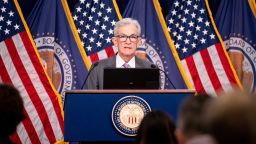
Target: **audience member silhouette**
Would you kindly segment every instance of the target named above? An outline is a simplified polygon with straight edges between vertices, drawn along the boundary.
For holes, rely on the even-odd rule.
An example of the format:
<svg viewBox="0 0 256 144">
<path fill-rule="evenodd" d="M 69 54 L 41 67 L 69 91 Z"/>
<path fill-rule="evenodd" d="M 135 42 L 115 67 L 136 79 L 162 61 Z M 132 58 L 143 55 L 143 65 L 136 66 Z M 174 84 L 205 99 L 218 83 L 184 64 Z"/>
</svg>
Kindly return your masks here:
<svg viewBox="0 0 256 144">
<path fill-rule="evenodd" d="M 0 84 L 0 144 L 11 144 L 10 135 L 14 133 L 16 130 L 17 125 L 25 118 L 23 111 L 23 107 L 24 108 L 22 99 L 18 91 L 12 86 L 8 85 Z"/>
<path fill-rule="evenodd" d="M 209 106 L 206 111 L 204 119 L 205 125 L 208 129 L 208 133 L 212 135 L 216 140 L 220 144 L 256 144 L 256 98 L 250 94 L 239 92 L 234 92 L 219 96 L 215 101 L 210 102 Z"/>
<path fill-rule="evenodd" d="M 153 111 L 147 114 L 143 119 L 139 127 L 136 139 L 136 143 L 139 144 L 177 144 L 177 141 L 174 133 L 175 131 L 175 125 L 173 121 L 171 119 L 166 113 L 159 111 L 154 111 L 153 109 Z"/>
<path fill-rule="evenodd" d="M 179 144 L 184 144 L 205 143 L 214 143 L 214 141 L 211 137 L 211 136 L 205 134 L 205 130 L 202 117 L 204 113 L 205 109 L 205 107 L 209 101 L 213 98 L 209 95 L 205 94 L 201 94 L 201 95 L 192 96 L 188 96 L 183 102 L 180 109 L 179 113 L 178 122 L 176 133 L 177 138 L 179 142 Z"/>
</svg>

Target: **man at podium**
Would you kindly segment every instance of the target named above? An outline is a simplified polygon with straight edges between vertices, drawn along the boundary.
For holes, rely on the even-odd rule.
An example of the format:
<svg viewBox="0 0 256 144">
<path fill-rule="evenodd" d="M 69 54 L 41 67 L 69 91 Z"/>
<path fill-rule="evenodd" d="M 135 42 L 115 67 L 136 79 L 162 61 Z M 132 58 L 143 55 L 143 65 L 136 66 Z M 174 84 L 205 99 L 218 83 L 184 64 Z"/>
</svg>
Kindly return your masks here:
<svg viewBox="0 0 256 144">
<path fill-rule="evenodd" d="M 118 52 L 114 57 L 106 59 L 101 60 L 93 64 L 89 73 L 88 74 L 88 78 L 85 82 L 83 89 L 103 89 L 103 78 L 104 68 L 151 68 L 151 64 L 148 60 L 143 60 L 135 56 L 136 50 L 142 43 L 141 37 L 140 36 L 141 32 L 141 28 L 140 25 L 137 20 L 130 18 L 124 18 L 116 23 L 114 29 L 114 36 L 112 37 L 112 41 L 114 45 L 114 46 L 118 48 Z"/>
</svg>

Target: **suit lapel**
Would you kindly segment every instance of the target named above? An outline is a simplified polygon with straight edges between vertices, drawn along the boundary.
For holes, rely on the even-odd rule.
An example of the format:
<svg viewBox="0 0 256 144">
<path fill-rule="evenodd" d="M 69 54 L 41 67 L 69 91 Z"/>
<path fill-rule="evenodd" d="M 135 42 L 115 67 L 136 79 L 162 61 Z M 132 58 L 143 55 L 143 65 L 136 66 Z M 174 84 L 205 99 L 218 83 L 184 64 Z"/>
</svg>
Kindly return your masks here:
<svg viewBox="0 0 256 144">
<path fill-rule="evenodd" d="M 109 59 L 108 64 L 107 62 L 106 67 L 116 67 L 116 56 L 113 56 L 113 57 Z"/>
</svg>

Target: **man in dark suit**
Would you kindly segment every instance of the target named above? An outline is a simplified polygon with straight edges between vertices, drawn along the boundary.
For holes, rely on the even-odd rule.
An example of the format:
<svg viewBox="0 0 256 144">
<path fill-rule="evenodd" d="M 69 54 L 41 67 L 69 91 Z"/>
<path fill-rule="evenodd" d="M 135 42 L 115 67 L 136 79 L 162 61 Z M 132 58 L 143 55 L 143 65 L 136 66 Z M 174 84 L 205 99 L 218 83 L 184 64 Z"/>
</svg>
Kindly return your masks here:
<svg viewBox="0 0 256 144">
<path fill-rule="evenodd" d="M 106 67 L 127 68 L 149 68 L 151 67 L 151 63 L 145 60 L 143 60 L 135 56 L 136 50 L 141 44 L 142 43 L 140 35 L 141 33 L 141 28 L 137 20 L 136 20 L 129 18 L 125 18 L 116 23 L 116 24 L 114 28 L 114 36 L 112 37 L 112 41 L 114 45 L 118 48 L 118 52 L 114 57 L 107 59 L 102 60 L 97 63 L 97 65 L 92 65 L 92 70 L 89 75 L 86 83 L 84 87 L 84 89 L 103 89 L 103 76 L 104 68 Z"/>
</svg>

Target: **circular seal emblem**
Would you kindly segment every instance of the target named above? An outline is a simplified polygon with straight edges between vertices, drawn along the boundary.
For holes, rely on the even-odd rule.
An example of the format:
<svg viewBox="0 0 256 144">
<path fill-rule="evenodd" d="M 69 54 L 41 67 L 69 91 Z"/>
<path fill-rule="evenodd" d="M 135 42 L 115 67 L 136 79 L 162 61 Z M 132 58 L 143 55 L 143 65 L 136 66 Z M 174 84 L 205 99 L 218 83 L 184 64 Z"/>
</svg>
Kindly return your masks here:
<svg viewBox="0 0 256 144">
<path fill-rule="evenodd" d="M 151 109 L 147 102 L 143 99 L 137 96 L 126 96 L 117 101 L 112 110 L 112 121 L 115 128 L 122 134 L 128 136 L 135 136 L 137 133 L 137 131 L 141 121 L 145 115 L 151 111 Z"/>
<path fill-rule="evenodd" d="M 227 49 L 232 63 L 237 73 L 239 79 L 244 88 L 251 91 L 255 91 L 256 81 L 256 76 L 255 78 L 256 72 L 256 49 L 255 51 L 256 45 L 254 44 L 247 38 L 236 36 L 232 36 L 228 38 L 230 39 L 225 40 L 224 42 Z"/>
<path fill-rule="evenodd" d="M 42 35 L 39 34 L 35 37 L 34 35 L 34 40 L 37 47 L 43 64 L 48 74 L 48 75 L 57 91 L 61 94 L 62 101 L 64 101 L 64 92 L 68 90 L 74 89 L 76 88 L 76 84 L 78 80 L 77 72 L 75 63 L 70 51 L 65 44 L 65 43 L 56 38 L 55 38 L 54 34 Z"/>
</svg>

